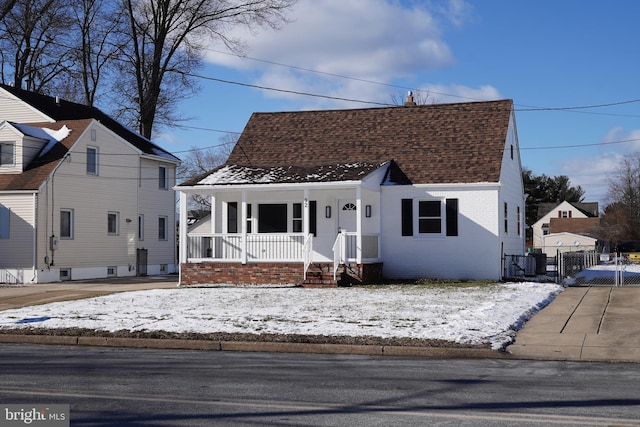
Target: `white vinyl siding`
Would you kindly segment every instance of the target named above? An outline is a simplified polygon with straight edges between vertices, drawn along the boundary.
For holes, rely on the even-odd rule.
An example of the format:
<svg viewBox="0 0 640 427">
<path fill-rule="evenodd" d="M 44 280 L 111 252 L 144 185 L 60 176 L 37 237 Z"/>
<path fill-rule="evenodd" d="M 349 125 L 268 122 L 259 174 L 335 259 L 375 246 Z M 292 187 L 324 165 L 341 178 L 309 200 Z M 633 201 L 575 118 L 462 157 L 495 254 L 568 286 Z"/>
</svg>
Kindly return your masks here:
<svg viewBox="0 0 640 427">
<path fill-rule="evenodd" d="M 0 204 L 0 239 L 10 239 L 10 218 L 11 212 L 9 208 L 4 206 Z"/>
<path fill-rule="evenodd" d="M 8 224 L 8 238 L 0 238 L 0 268 L 28 268 L 32 266 L 34 256 L 33 255 L 34 227 L 35 219 L 33 210 L 34 200 L 33 194 L 17 194 L 15 195 L 0 195 L 0 210 L 9 213 Z M 4 222 L 1 218 L 0 222 Z"/>
</svg>

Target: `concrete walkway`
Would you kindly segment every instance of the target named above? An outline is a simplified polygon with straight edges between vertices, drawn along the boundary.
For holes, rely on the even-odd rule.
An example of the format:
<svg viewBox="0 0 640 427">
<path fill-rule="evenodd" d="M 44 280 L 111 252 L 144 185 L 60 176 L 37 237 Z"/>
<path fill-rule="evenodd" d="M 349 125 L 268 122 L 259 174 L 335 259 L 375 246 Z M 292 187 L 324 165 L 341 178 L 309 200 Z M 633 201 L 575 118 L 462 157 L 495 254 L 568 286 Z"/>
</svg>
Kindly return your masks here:
<svg viewBox="0 0 640 427">
<path fill-rule="evenodd" d="M 508 347 L 507 351 L 518 358 L 556 360 L 617 361 L 640 362 L 640 287 L 570 287 L 556 297 L 554 301 L 530 319 L 518 333 L 514 344 Z"/>
</svg>

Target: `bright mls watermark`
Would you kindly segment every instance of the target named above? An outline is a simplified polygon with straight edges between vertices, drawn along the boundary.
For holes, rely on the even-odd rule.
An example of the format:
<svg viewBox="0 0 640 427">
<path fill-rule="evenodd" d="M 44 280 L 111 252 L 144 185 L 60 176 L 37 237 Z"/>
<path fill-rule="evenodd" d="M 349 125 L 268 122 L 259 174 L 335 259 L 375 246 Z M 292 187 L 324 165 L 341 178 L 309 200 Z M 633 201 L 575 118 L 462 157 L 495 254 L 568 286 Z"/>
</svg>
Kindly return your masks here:
<svg viewBox="0 0 640 427">
<path fill-rule="evenodd" d="M 0 426 L 26 426 L 49 427 L 69 427 L 70 423 L 70 405 L 66 404 L 38 405 L 28 404 L 30 405 L 13 404 L 9 405 L 3 404 L 0 407 Z"/>
</svg>

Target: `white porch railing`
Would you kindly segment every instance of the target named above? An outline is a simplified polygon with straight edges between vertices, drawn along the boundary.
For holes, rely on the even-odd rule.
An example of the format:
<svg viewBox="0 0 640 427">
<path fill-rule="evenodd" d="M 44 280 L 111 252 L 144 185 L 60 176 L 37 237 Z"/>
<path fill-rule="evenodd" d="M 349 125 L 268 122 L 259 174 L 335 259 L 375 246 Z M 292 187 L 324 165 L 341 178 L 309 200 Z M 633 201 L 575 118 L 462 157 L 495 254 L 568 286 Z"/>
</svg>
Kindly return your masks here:
<svg viewBox="0 0 640 427">
<path fill-rule="evenodd" d="M 247 234 L 245 240 L 241 234 L 216 234 L 192 233 L 187 236 L 187 257 L 189 261 L 206 259 L 227 262 L 259 262 L 282 261 L 305 262 L 308 258 L 310 263 L 312 243 L 312 235 L 306 236 L 302 234 Z M 246 253 L 246 259 L 243 259 L 243 253 Z"/>
<path fill-rule="evenodd" d="M 333 258 L 334 264 L 333 266 L 334 270 L 333 274 L 335 279 L 339 265 L 348 262 L 358 262 L 357 233 L 343 231 L 338 234 L 332 248 L 334 256 Z M 362 246 L 360 256 L 361 262 L 371 261 L 375 261 L 379 260 L 379 255 L 380 251 L 379 244 L 379 236 L 377 235 L 362 235 L 361 242 Z"/>
<path fill-rule="evenodd" d="M 15 285 L 22 282 L 22 270 L 18 270 L 16 275 L 15 275 L 11 273 L 6 269 L 0 269 L 0 284 Z"/>
</svg>

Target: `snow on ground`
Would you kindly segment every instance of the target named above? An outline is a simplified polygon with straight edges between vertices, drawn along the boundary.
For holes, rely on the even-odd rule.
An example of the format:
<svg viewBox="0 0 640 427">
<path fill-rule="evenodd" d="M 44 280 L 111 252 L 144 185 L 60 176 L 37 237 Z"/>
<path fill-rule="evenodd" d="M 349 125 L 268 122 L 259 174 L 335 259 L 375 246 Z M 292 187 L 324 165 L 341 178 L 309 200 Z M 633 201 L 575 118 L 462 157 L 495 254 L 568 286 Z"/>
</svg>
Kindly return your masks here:
<svg viewBox="0 0 640 427">
<path fill-rule="evenodd" d="M 510 343 L 516 332 L 529 317 L 552 301 L 564 288 L 555 284 L 526 282 L 522 283 L 504 283 L 470 287 L 403 285 L 318 289 L 290 287 L 219 287 L 163 289 L 122 293 L 82 300 L 47 304 L 0 312 L 0 328 L 85 328 L 115 332 L 121 330 L 208 333 L 222 332 L 235 333 L 255 333 L 390 337 L 446 340 L 464 344 L 491 344 L 492 348 L 499 349 Z"/>
</svg>

